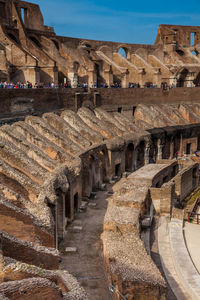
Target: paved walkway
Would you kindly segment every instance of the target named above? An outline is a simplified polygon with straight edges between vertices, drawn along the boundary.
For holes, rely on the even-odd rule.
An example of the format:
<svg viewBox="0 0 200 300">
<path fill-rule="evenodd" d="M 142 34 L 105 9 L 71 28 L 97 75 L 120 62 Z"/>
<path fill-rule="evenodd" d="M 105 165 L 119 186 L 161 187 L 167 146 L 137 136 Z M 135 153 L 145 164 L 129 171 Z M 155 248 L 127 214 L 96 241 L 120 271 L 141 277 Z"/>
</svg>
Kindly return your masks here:
<svg viewBox="0 0 200 300">
<path fill-rule="evenodd" d="M 193 262 L 196 268 L 200 275 L 200 225 L 190 223 L 186 222 L 185 225 L 184 229 L 186 245 Z"/>
<path fill-rule="evenodd" d="M 86 291 L 91 300 L 106 300 L 110 299 L 103 266 L 102 245 L 100 236 L 103 231 L 103 222 L 107 207 L 107 203 L 106 199 L 107 195 L 107 191 L 98 191 L 96 199 L 90 201 L 90 203 L 87 208 L 88 211 L 77 214 L 75 221 L 68 227 L 64 240 L 60 246 L 60 250 L 62 251 L 62 261 L 60 269 L 69 271 L 73 275 L 75 276 L 81 285 Z M 67 253 L 64 251 L 66 247 L 77 247 L 77 252 Z M 97 206 L 89 206 L 96 202 Z M 81 226 L 83 230 L 79 230 Z"/>
<path fill-rule="evenodd" d="M 160 219 L 158 230 L 158 243 L 160 258 L 162 263 L 162 267 L 164 271 L 166 278 L 167 281 L 174 294 L 175 295 L 175 299 L 182 300 L 186 300 L 192 299 L 187 293 L 182 285 L 181 280 L 177 274 L 174 264 L 173 257 L 173 253 L 171 252 L 171 248 L 169 234 L 169 221 L 166 217 L 162 216 Z M 168 297 L 169 300 L 174 299 L 174 298 Z"/>
<path fill-rule="evenodd" d="M 192 261 L 189 255 L 188 251 L 186 247 L 185 240 L 183 234 L 182 221 L 178 219 L 171 219 L 171 221 L 169 225 L 169 234 L 171 247 L 171 251 L 175 268 L 176 271 L 185 289 L 191 297 L 194 300 L 200 299 L 200 278 L 199 274 L 194 266 Z"/>
</svg>

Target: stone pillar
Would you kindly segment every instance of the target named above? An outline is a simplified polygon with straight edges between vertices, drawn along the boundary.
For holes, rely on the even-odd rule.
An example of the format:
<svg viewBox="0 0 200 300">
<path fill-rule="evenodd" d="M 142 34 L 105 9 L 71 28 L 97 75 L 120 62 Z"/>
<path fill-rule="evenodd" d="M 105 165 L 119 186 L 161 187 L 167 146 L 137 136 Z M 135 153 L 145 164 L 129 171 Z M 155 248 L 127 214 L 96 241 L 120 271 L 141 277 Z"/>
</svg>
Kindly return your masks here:
<svg viewBox="0 0 200 300">
<path fill-rule="evenodd" d="M 88 72 L 88 87 L 89 89 L 92 83 L 93 87 L 96 80 L 97 83 L 97 75 L 95 71 L 93 70 L 95 69 L 89 69 Z"/>
<path fill-rule="evenodd" d="M 111 73 L 109 69 L 108 72 L 106 69 L 103 73 L 103 77 L 106 82 L 106 83 L 108 86 L 109 88 L 112 83 L 113 85 L 113 75 L 112 71 Z"/>
<path fill-rule="evenodd" d="M 145 165 L 149 164 L 149 159 L 150 147 L 148 143 L 145 148 L 144 159 L 144 161 Z"/>
<path fill-rule="evenodd" d="M 35 83 L 34 81 L 33 86 L 36 82 L 38 86 L 40 82 L 40 68 L 39 67 L 35 67 Z"/>
<path fill-rule="evenodd" d="M 69 72 L 68 74 L 68 78 L 71 84 L 72 89 L 73 88 L 77 88 L 78 84 L 78 74 L 74 72 Z"/>
<path fill-rule="evenodd" d="M 162 153 L 163 145 L 161 144 L 161 140 L 158 140 L 157 149 L 158 149 L 157 156 L 157 160 L 162 160 Z"/>
<path fill-rule="evenodd" d="M 79 93 L 75 93 L 75 110 L 78 111 L 78 110 L 81 106 L 81 94 Z"/>
<path fill-rule="evenodd" d="M 170 159 L 173 159 L 174 155 L 174 142 L 173 138 L 171 138 L 170 143 Z"/>
<path fill-rule="evenodd" d="M 145 83 L 145 78 L 144 77 L 146 73 L 144 68 L 140 68 L 138 73 L 139 75 L 139 83 L 141 87 L 143 87 Z"/>
<path fill-rule="evenodd" d="M 137 150 L 134 150 L 133 153 L 133 163 L 132 167 L 133 171 L 137 170 L 137 157 L 138 153 Z"/>
<path fill-rule="evenodd" d="M 162 76 L 160 68 L 155 68 L 155 71 L 153 81 L 154 79 L 153 84 L 156 84 L 157 87 L 160 87 L 161 85 L 161 74 Z"/>
<path fill-rule="evenodd" d="M 194 87 L 194 83 L 193 82 L 195 78 L 194 74 L 196 73 L 192 72 L 189 72 L 188 76 L 186 77 L 187 81 L 187 87 Z"/>
<path fill-rule="evenodd" d="M 122 88 L 129 88 L 129 72 L 127 69 L 126 72 L 122 74 Z"/>
<path fill-rule="evenodd" d="M 54 66 L 53 71 L 53 81 L 56 87 L 57 85 L 58 87 L 58 70 L 57 66 Z"/>
</svg>

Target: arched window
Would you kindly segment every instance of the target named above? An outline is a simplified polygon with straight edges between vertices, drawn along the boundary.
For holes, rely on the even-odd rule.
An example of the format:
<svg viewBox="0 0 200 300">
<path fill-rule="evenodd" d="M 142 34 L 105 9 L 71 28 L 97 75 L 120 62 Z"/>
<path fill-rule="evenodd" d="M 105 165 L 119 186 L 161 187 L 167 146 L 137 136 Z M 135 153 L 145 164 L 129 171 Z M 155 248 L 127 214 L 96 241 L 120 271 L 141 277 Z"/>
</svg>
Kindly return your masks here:
<svg viewBox="0 0 200 300">
<path fill-rule="evenodd" d="M 193 53 L 192 54 L 195 56 L 199 55 L 197 54 L 199 53 L 195 50 L 191 52 Z"/>
<path fill-rule="evenodd" d="M 179 49 L 175 51 L 177 52 L 176 53 L 180 55 L 180 56 L 184 56 L 185 53 L 183 53 L 185 52 Z"/>
<path fill-rule="evenodd" d="M 118 51 L 118 52 L 122 57 L 127 58 L 127 50 L 123 48 L 120 48 Z"/>
</svg>

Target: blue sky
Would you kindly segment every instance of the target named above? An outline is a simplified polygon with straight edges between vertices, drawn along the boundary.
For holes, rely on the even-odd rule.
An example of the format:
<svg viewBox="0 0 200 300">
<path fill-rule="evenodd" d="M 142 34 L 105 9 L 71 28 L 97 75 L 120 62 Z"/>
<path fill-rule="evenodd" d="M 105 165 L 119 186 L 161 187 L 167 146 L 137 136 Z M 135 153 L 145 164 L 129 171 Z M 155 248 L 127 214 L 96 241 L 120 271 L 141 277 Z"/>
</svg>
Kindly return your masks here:
<svg viewBox="0 0 200 300">
<path fill-rule="evenodd" d="M 127 0 L 70 0 L 34 0 L 32 1 L 27 1 L 39 4 L 44 17 L 45 25 L 53 26 L 57 35 L 76 37 L 91 39 L 113 41 L 148 44 L 153 44 L 156 38 L 157 30 L 159 24 L 194 25 L 200 26 L 200 0 L 187 1 L 185 0 L 163 0 L 149 1 L 145 0 L 141 1 Z"/>
</svg>

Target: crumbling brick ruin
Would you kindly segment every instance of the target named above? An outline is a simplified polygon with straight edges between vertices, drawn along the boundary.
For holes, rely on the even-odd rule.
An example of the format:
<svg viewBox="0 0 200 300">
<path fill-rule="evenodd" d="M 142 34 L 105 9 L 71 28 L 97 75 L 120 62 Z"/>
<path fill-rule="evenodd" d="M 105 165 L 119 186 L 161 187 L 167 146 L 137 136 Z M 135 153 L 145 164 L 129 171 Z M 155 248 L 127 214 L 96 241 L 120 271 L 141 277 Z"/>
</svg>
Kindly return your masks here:
<svg viewBox="0 0 200 300">
<path fill-rule="evenodd" d="M 142 228 L 149 225 L 149 218 L 154 212 L 158 215 L 170 215 L 175 204 L 179 204 L 197 187 L 199 180 L 197 163 L 189 159 L 181 162 L 175 159 L 176 153 L 190 155 L 200 148 L 200 119 L 199 88 L 191 89 L 185 87 L 193 82 L 198 85 L 200 76 L 199 49 L 200 27 L 160 25 L 155 45 L 139 45 L 83 40 L 56 36 L 53 29 L 44 25 L 42 15 L 37 5 L 22 1 L 0 0 L 0 80 L 19 81 L 64 83 L 65 78 L 75 88 L 78 83 L 84 82 L 110 85 L 114 82 L 120 82 L 125 89 L 96 89 L 86 94 L 80 89 L 62 89 L 0 90 L 0 196 L 0 299 L 27 300 L 32 299 L 36 300 L 59 299 L 83 300 L 90 299 L 75 278 L 66 271 L 59 270 L 60 253 L 59 245 L 64 237 L 69 223 L 73 221 L 83 198 L 90 197 L 91 193 L 102 188 L 104 183 L 113 183 L 113 195 L 108 198 L 108 206 L 104 221 L 102 237 L 106 275 L 109 286 L 120 292 L 127 300 L 138 299 L 149 300 L 166 299 L 167 284 L 148 252 L 141 238 Z M 143 85 L 150 82 L 158 86 L 165 81 L 183 88 L 163 92 L 159 89 L 126 89 L 132 81 Z M 126 51 L 126 57 L 122 57 L 118 52 L 121 47 Z M 191 33 L 195 33 L 194 46 L 190 42 Z M 116 293 L 113 299 L 121 299 Z"/>
</svg>

